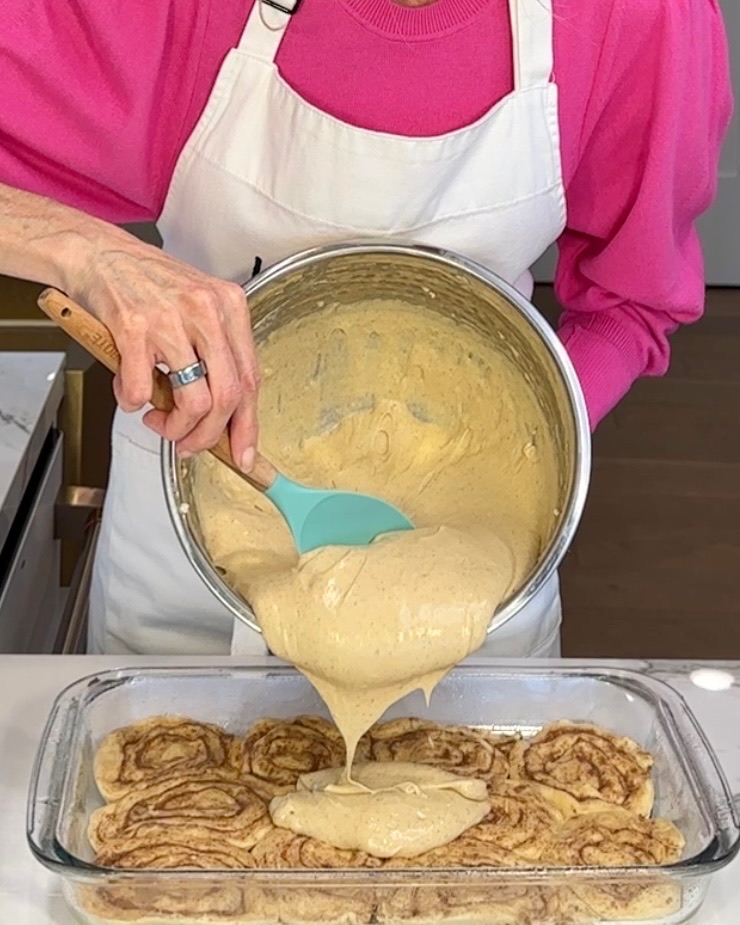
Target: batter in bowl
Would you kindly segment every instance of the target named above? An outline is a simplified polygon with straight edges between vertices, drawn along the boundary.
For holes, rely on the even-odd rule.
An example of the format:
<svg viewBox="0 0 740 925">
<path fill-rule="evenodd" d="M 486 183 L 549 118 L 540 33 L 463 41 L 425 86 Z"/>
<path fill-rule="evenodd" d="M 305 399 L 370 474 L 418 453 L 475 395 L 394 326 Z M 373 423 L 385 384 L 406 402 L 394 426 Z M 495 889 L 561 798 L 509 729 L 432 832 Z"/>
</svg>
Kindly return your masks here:
<svg viewBox="0 0 740 925">
<path fill-rule="evenodd" d="M 260 399 L 261 449 L 290 477 L 317 486 L 357 490 L 385 498 L 409 515 L 418 529 L 382 537 L 369 547 L 327 547 L 299 557 L 282 517 L 265 498 L 205 453 L 198 461 L 195 476 L 197 511 L 208 552 L 229 583 L 252 605 L 271 651 L 298 667 L 320 692 L 346 741 L 349 772 L 358 739 L 393 703 L 416 688 L 429 696 L 440 678 L 482 644 L 495 609 L 532 569 L 555 524 L 556 474 L 546 424 L 530 387 L 499 347 L 448 318 L 395 302 L 371 302 L 350 307 L 327 307 L 273 332 L 261 348 L 263 383 Z"/>
</svg>

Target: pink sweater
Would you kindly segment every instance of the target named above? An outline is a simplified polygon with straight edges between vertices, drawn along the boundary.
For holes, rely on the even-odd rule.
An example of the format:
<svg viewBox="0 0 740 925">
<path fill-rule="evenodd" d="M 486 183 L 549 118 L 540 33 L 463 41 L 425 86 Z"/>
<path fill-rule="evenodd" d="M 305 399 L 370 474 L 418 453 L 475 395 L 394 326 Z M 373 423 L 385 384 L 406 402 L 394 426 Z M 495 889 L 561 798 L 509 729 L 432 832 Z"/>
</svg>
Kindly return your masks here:
<svg viewBox="0 0 740 925">
<path fill-rule="evenodd" d="M 715 192 L 718 156 L 732 108 L 726 40 L 717 0 L 555 0 L 555 80 L 560 86 L 562 151 L 568 206 L 568 227 L 560 239 L 556 291 L 564 310 L 559 331 L 581 379 L 594 425 L 625 395 L 637 376 L 664 374 L 669 362 L 669 334 L 702 315 L 704 296 L 703 263 L 694 221 L 709 205 Z M 155 220 L 161 210 L 176 159 L 199 117 L 226 52 L 236 44 L 254 0 L 2 0 L 0 35 L 0 181 L 49 196 L 115 222 Z M 390 0 L 304 0 L 282 41 L 277 63 L 285 80 L 309 102 L 345 121 L 369 129 L 413 136 L 445 133 L 474 121 L 512 89 L 512 54 L 507 0 L 441 0 L 422 8 L 400 7 Z"/>
</svg>

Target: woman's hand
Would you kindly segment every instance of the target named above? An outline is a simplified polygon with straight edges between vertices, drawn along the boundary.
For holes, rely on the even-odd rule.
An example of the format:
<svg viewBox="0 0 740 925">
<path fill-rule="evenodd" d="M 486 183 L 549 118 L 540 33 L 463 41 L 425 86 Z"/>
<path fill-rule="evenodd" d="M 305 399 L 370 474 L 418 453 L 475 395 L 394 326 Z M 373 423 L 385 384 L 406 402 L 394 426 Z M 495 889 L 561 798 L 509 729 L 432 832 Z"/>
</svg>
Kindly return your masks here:
<svg viewBox="0 0 740 925">
<path fill-rule="evenodd" d="M 187 455 L 210 448 L 229 427 L 232 455 L 246 472 L 252 468 L 257 437 L 256 405 L 259 380 L 257 361 L 246 297 L 240 286 L 211 277 L 116 229 L 112 241 L 102 242 L 87 270 L 72 280 L 74 291 L 67 291 L 110 329 L 121 356 L 121 369 L 113 384 L 118 404 L 129 413 L 140 409 L 151 400 L 154 365 L 165 364 L 171 372 L 204 360 L 208 377 L 174 390 L 176 408 L 168 413 L 152 409 L 143 417 L 146 424 L 159 435 L 176 443 L 180 454 Z"/>
<path fill-rule="evenodd" d="M 125 411 L 135 411 L 146 405 L 152 397 L 153 368 L 162 363 L 174 372 L 203 359 L 208 377 L 175 390 L 176 409 L 169 413 L 150 411 L 144 420 L 159 435 L 176 442 L 181 453 L 191 454 L 212 447 L 229 426 L 233 458 L 247 471 L 251 470 L 257 437 L 256 401 L 259 382 L 256 354 L 245 296 L 239 285 L 212 278 L 152 247 L 117 227 L 62 204 L 0 183 L 0 272 L 60 288 L 109 327 L 123 360 L 115 385 L 116 398 Z"/>
</svg>

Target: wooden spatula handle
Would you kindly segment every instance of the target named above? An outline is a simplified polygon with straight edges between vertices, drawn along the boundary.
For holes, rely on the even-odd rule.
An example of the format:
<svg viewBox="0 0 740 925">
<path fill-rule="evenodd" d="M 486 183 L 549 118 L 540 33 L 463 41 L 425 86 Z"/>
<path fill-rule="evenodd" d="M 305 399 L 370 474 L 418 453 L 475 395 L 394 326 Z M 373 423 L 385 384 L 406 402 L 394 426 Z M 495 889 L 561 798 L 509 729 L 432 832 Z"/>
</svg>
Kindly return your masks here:
<svg viewBox="0 0 740 925">
<path fill-rule="evenodd" d="M 116 375 L 120 370 L 121 357 L 110 332 L 104 324 L 64 294 L 52 288 L 46 288 L 38 297 L 39 308 L 66 333 L 112 372 Z M 252 470 L 248 475 L 242 472 L 232 457 L 228 435 L 225 433 L 210 451 L 220 460 L 260 490 L 265 491 L 272 486 L 278 474 L 273 465 L 258 453 Z M 172 388 L 167 376 L 155 368 L 153 376 L 153 385 L 151 403 L 156 409 L 168 412 L 174 408 L 175 404 Z"/>
</svg>

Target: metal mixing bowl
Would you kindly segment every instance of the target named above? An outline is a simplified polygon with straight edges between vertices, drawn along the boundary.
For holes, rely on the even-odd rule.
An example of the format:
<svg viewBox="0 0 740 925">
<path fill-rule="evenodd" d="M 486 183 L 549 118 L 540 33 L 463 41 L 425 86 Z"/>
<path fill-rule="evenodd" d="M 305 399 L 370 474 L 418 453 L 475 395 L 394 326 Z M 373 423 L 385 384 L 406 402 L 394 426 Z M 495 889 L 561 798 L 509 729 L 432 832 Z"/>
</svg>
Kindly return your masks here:
<svg viewBox="0 0 740 925">
<path fill-rule="evenodd" d="M 486 269 L 449 252 L 426 247 L 389 244 L 360 243 L 322 247 L 296 255 L 270 268 L 245 286 L 258 345 L 276 329 L 327 304 L 349 305 L 374 299 L 401 300 L 428 311 L 445 314 L 495 342 L 510 357 L 536 397 L 550 431 L 548 443 L 554 448 L 558 478 L 555 522 L 535 567 L 492 617 L 489 631 L 502 625 L 527 604 L 558 567 L 572 541 L 583 510 L 590 476 L 590 432 L 584 399 L 571 362 L 548 323 L 519 292 Z M 163 442 L 161 456 L 163 477 L 168 507 L 176 533 L 191 564 L 215 596 L 238 618 L 259 632 L 258 621 L 248 604 L 228 586 L 209 558 L 200 529 L 192 482 L 192 460 L 179 461 L 173 445 Z"/>
</svg>

